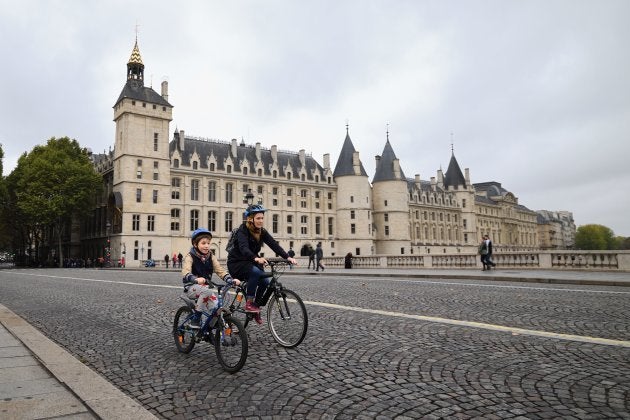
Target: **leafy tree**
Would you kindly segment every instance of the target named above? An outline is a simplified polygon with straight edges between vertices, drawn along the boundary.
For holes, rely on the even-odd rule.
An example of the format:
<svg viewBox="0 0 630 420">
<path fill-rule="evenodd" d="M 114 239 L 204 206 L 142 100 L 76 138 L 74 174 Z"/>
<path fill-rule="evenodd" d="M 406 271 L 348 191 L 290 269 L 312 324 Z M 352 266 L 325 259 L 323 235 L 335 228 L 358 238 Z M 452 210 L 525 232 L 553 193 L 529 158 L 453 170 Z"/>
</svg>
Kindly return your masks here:
<svg viewBox="0 0 630 420">
<path fill-rule="evenodd" d="M 74 217 L 80 217 L 89 213 L 94 206 L 94 195 L 102 189 L 102 179 L 95 170 L 85 150 L 81 148 L 77 141 L 65 137 L 57 139 L 52 137 L 45 146 L 38 145 L 28 154 L 23 155 L 18 162 L 15 193 L 17 210 L 21 212 L 27 223 L 34 228 L 34 232 L 42 232 L 52 227 L 53 239 L 57 240 L 59 260 L 60 266 L 63 260 L 62 249 L 62 236 Z"/>
<path fill-rule="evenodd" d="M 605 226 L 597 224 L 589 224 L 578 227 L 576 232 L 575 243 L 576 248 L 586 250 L 607 250 L 615 248 L 615 242 L 613 230 Z"/>
<path fill-rule="evenodd" d="M 3 163 L 4 153 L 2 145 L 0 143 L 0 252 L 6 252 L 9 248 L 11 235 L 10 234 L 10 224 L 9 222 L 11 219 L 6 218 L 7 214 L 6 209 L 8 208 L 9 202 L 8 194 L 5 177 L 3 175 Z"/>
<path fill-rule="evenodd" d="M 630 237 L 617 236 L 615 239 L 616 245 L 617 245 L 616 249 L 625 250 L 626 250 L 630 249 Z"/>
</svg>

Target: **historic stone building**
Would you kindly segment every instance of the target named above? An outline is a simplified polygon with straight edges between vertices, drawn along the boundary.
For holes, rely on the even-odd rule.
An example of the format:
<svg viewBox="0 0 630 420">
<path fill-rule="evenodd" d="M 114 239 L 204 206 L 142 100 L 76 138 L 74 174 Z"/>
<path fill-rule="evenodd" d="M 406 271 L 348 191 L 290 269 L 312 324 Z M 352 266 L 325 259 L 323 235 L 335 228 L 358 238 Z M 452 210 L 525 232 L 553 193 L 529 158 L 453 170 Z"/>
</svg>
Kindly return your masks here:
<svg viewBox="0 0 630 420">
<path fill-rule="evenodd" d="M 173 107 L 168 101 L 168 83 L 163 81 L 160 94 L 144 84 L 144 65 L 136 42 L 127 66 L 127 80 L 114 106 L 115 138 L 113 151 L 93 156 L 95 167 L 103 176 L 105 190 L 91 218 L 83 223 L 81 231 L 81 257 L 95 258 L 110 253 L 113 261 L 125 254 L 127 265 L 139 265 L 144 258 L 162 260 L 164 255 L 188 251 L 190 231 L 205 226 L 215 233 L 214 253 L 222 259 L 229 232 L 241 222 L 247 196 L 267 206 L 266 227 L 285 248 L 293 247 L 299 256 L 321 241 L 326 255 L 396 255 L 474 252 L 482 234 L 490 233 L 497 249 L 514 250 L 538 248 L 537 214 L 518 203 L 518 199 L 496 182 L 472 184 L 468 168 L 463 174 L 453 152 L 446 174 L 440 170 L 428 181 L 406 177 L 387 135 L 382 154 L 376 157 L 375 172 L 371 182 L 351 139 L 348 127 L 335 168 L 330 168 L 330 156 L 325 154 L 321 165 L 306 150 L 286 151 L 236 140 L 222 141 L 189 136 L 182 130 L 169 130 Z"/>
</svg>

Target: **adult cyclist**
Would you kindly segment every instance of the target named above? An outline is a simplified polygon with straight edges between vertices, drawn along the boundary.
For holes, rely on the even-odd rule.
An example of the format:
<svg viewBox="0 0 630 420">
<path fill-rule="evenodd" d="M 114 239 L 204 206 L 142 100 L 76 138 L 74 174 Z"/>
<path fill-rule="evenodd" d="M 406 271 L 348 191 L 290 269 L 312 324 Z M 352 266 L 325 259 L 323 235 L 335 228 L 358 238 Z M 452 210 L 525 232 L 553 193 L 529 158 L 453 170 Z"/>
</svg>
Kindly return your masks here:
<svg viewBox="0 0 630 420">
<path fill-rule="evenodd" d="M 262 324 L 259 305 L 270 280 L 262 277 L 267 260 L 259 254 L 263 244 L 267 245 L 278 255 L 295 265 L 297 261 L 288 254 L 263 226 L 265 209 L 262 205 L 257 204 L 248 206 L 244 213 L 245 220 L 235 233 L 235 245 L 228 255 L 227 264 L 229 273 L 233 276 L 247 281 L 246 290 L 246 311 L 254 314 L 254 319 L 258 324 Z"/>
</svg>

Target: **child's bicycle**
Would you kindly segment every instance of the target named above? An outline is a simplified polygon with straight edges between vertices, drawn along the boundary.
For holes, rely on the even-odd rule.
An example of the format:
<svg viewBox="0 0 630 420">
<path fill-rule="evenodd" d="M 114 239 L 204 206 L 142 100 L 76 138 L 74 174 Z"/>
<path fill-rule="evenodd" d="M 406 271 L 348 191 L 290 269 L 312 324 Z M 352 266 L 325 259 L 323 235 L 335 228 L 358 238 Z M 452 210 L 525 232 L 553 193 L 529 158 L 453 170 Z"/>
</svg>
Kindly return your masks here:
<svg viewBox="0 0 630 420">
<path fill-rule="evenodd" d="M 271 270 L 263 276 L 271 280 L 261 301 L 255 303 L 261 307 L 267 305 L 267 324 L 272 336 L 277 343 L 286 348 L 292 348 L 298 346 L 305 338 L 308 326 L 308 317 L 305 305 L 302 300 L 295 292 L 284 287 L 278 280 L 290 263 L 284 259 L 276 258 L 266 259 Z M 229 312 L 243 320 L 245 328 L 253 318 L 253 314 L 244 311 L 246 283 L 242 282 L 240 286 L 235 286 L 235 294 L 228 297 L 224 300 L 224 306 Z"/>
<path fill-rule="evenodd" d="M 218 297 L 219 305 L 211 313 L 195 311 L 195 302 L 183 294 L 179 297 L 187 304 L 178 309 L 175 315 L 173 327 L 173 333 L 176 346 L 179 352 L 190 353 L 197 342 L 204 341 L 214 345 L 217 358 L 224 370 L 231 373 L 239 371 L 245 364 L 248 352 L 248 338 L 242 322 L 231 315 L 229 311 L 222 307 L 227 291 L 230 287 L 226 285 L 219 285 L 211 282 L 218 290 Z M 199 319 L 200 327 L 195 328 L 190 325 L 194 319 Z"/>
</svg>

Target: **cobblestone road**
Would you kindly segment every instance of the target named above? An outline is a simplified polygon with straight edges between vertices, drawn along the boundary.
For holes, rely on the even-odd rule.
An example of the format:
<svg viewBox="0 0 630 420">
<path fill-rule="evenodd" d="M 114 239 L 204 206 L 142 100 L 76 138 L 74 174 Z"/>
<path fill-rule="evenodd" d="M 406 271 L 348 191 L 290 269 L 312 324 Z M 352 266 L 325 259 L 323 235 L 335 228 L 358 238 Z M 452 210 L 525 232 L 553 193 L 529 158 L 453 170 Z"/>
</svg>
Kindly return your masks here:
<svg viewBox="0 0 630 420">
<path fill-rule="evenodd" d="M 309 312 L 309 330 L 306 339 L 297 349 L 287 350 L 275 344 L 265 327 L 250 326 L 250 352 L 245 369 L 234 375 L 223 373 L 210 346 L 199 343 L 188 356 L 176 352 L 171 333 L 172 317 L 179 304 L 179 279 L 177 273 L 54 269 L 50 270 L 0 270 L 0 301 L 161 418 L 211 418 L 439 418 L 630 418 L 630 289 L 610 287 L 496 283 L 463 280 L 433 281 L 425 280 L 286 275 L 282 282 L 302 296 Z M 566 334 L 562 339 L 539 337 L 520 330 L 493 330 L 495 325 Z M 483 328 L 449 324 L 439 318 L 490 324 Z M 599 345 L 596 338 L 619 340 L 617 345 Z M 433 322 L 405 317 L 409 315 L 436 317 Z"/>
</svg>

